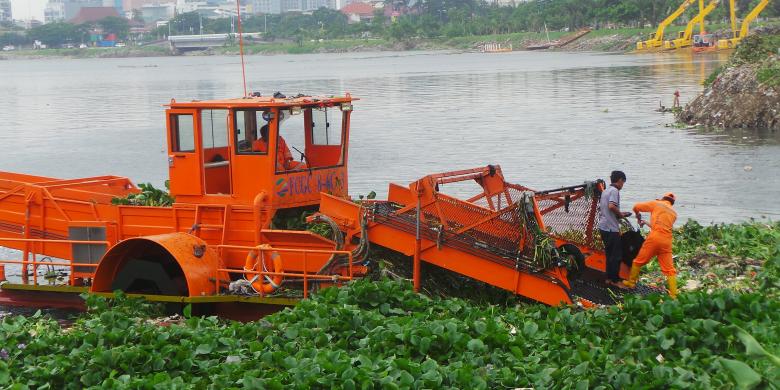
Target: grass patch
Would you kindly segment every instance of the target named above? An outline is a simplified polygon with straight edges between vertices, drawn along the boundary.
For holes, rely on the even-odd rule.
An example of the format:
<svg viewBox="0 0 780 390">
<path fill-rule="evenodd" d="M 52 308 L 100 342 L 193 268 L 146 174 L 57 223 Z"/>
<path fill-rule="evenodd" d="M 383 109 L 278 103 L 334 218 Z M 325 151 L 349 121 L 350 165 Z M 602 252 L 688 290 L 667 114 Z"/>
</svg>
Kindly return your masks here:
<svg viewBox="0 0 780 390">
<path fill-rule="evenodd" d="M 780 63 L 777 61 L 770 61 L 758 69 L 756 76 L 759 83 L 772 87 L 780 86 Z"/>
<path fill-rule="evenodd" d="M 777 54 L 777 51 L 780 46 L 780 34 L 751 35 L 742 40 L 733 54 L 730 60 L 731 64 L 736 65 L 758 63 L 767 59 L 770 55 Z"/>
</svg>

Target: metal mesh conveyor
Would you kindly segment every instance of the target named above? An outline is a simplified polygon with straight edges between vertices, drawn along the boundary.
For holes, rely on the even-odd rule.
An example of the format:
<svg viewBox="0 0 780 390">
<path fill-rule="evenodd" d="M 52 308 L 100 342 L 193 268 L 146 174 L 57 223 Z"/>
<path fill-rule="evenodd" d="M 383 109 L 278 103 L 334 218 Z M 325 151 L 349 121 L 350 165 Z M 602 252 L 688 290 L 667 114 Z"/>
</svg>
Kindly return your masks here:
<svg viewBox="0 0 780 390">
<path fill-rule="evenodd" d="M 535 191 L 521 185 L 506 183 L 499 167 L 489 166 L 484 168 L 429 175 L 405 187 L 392 186 L 390 200 L 366 202 L 360 207 L 370 225 L 377 225 L 392 229 L 383 231 L 376 240 L 405 253 L 415 252 L 415 261 L 424 260 L 464 275 L 552 305 L 562 302 L 578 302 L 608 305 L 619 302 L 627 295 L 663 293 L 663 289 L 641 286 L 627 291 L 607 286 L 604 281 L 602 244 L 597 231 L 599 198 L 604 184 L 601 180 L 543 191 Z M 442 184 L 475 180 L 483 191 L 464 200 L 440 192 Z M 414 249 L 410 244 L 417 235 L 418 227 L 420 240 Z"/>
<path fill-rule="evenodd" d="M 601 243 L 596 228 L 598 221 L 598 205 L 601 193 L 597 189 L 597 182 L 589 182 L 581 185 L 537 192 L 535 196 L 543 221 L 548 232 L 558 237 L 575 244 L 591 247 L 600 247 Z"/>
<path fill-rule="evenodd" d="M 435 242 L 440 246 L 446 246 L 487 259 L 513 269 L 517 266 L 528 269 L 531 265 L 531 261 L 525 258 L 520 246 L 522 228 L 520 224 L 521 218 L 518 214 L 517 207 L 513 207 L 490 218 L 491 212 L 462 202 L 445 201 L 440 203 L 442 212 L 452 218 L 439 219 L 433 210 L 436 206 L 425 207 L 421 211 L 421 238 Z M 376 202 L 369 210 L 369 217 L 375 222 L 395 228 L 413 235 L 416 231 L 416 211 L 412 209 L 400 213 L 401 206 L 390 202 Z"/>
</svg>

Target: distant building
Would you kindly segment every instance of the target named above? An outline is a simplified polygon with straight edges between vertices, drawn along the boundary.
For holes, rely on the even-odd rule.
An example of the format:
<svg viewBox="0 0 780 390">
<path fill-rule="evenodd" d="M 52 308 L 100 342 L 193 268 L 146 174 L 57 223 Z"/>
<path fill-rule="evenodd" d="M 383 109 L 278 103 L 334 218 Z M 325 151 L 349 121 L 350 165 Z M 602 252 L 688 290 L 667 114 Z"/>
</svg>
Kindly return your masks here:
<svg viewBox="0 0 780 390">
<path fill-rule="evenodd" d="M 269 14 L 281 14 L 281 0 L 252 0 L 250 13 Z"/>
<path fill-rule="evenodd" d="M 82 7 L 76 16 L 68 20 L 69 23 L 76 24 L 81 24 L 91 22 L 96 22 L 103 19 L 107 17 L 120 17 L 120 15 L 114 7 Z"/>
<path fill-rule="evenodd" d="M 60 21 L 64 21 L 66 19 L 65 14 L 65 4 L 62 2 L 49 1 L 44 10 L 44 23 L 52 23 Z"/>
<path fill-rule="evenodd" d="M 205 18 L 223 18 L 237 15 L 236 4 L 235 0 L 177 0 L 176 5 L 176 14 L 183 13 L 196 12 Z M 248 1 L 243 1 L 240 7 L 241 13 L 246 13 L 252 6 L 247 6 Z"/>
<path fill-rule="evenodd" d="M 50 23 L 60 21 L 66 21 L 75 17 L 83 7 L 102 7 L 104 3 L 104 0 L 49 0 L 44 11 L 44 19 L 45 23 Z"/>
<path fill-rule="evenodd" d="M 0 0 L 0 22 L 5 22 L 12 21 L 13 19 L 11 1 L 9 0 Z"/>
<path fill-rule="evenodd" d="M 175 8 L 176 4 L 176 0 L 123 0 L 122 5 L 125 12 L 128 13 L 136 9 L 140 9 L 145 6 L 171 5 Z"/>
<path fill-rule="evenodd" d="M 364 21 L 369 21 L 374 18 L 374 12 L 376 8 L 370 4 L 359 2 L 354 2 L 348 5 L 347 5 L 339 11 L 347 17 L 349 23 L 358 23 Z"/>
<path fill-rule="evenodd" d="M 119 14 L 123 14 L 124 11 L 123 6 L 123 1 L 121 0 L 103 0 L 102 5 L 104 7 L 112 7 L 116 9 Z"/>
<path fill-rule="evenodd" d="M 155 23 L 159 21 L 166 21 L 171 19 L 175 16 L 175 12 L 176 8 L 174 3 L 168 3 L 166 4 L 151 4 L 140 7 L 141 15 L 145 23 Z"/>
<path fill-rule="evenodd" d="M 248 13 L 263 14 L 277 14 L 289 12 L 311 12 L 321 8 L 337 9 L 353 0 L 251 0 L 247 6 Z"/>
</svg>

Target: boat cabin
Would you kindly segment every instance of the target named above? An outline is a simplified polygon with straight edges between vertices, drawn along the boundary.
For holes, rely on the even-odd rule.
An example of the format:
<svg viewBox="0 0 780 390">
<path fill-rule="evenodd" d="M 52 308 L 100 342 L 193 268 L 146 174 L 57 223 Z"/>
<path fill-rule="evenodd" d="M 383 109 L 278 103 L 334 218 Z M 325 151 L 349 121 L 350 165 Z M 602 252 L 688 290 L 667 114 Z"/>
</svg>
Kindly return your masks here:
<svg viewBox="0 0 780 390">
<path fill-rule="evenodd" d="M 219 204 L 251 204 L 257 195 L 265 192 L 267 203 L 275 209 L 281 209 L 317 205 L 322 191 L 337 196 L 346 196 L 348 192 L 347 179 L 348 137 L 353 98 L 348 95 L 341 97 L 323 97 L 301 96 L 293 98 L 253 97 L 222 100 L 179 102 L 172 100 L 167 109 L 168 160 L 170 180 L 170 191 L 178 203 Z"/>
</svg>

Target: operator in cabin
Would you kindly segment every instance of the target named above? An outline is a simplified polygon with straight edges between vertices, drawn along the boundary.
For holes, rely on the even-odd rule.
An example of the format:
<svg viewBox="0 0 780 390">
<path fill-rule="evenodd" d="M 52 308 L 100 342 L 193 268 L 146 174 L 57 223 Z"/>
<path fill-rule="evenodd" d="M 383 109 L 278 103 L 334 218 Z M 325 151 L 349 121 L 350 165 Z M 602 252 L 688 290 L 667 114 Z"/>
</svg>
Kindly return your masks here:
<svg viewBox="0 0 780 390">
<path fill-rule="evenodd" d="M 290 170 L 299 168 L 300 164 L 295 161 L 289 148 L 283 137 L 279 135 L 277 144 L 276 163 L 277 170 Z M 268 124 L 264 124 L 260 129 L 260 138 L 252 141 L 252 150 L 258 152 L 268 152 L 269 137 L 268 135 L 269 131 Z"/>
</svg>

